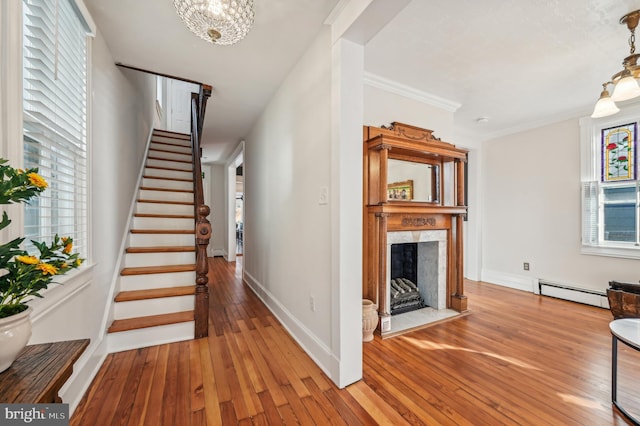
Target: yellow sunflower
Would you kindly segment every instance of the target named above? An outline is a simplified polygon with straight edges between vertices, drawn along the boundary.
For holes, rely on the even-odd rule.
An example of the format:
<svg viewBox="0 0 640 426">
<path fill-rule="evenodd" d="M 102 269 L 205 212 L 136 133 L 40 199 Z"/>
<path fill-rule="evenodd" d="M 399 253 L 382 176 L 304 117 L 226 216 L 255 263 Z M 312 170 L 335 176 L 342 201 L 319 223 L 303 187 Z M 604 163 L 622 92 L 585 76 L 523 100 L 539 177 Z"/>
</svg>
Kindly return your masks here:
<svg viewBox="0 0 640 426">
<path fill-rule="evenodd" d="M 37 269 L 41 270 L 44 276 L 45 275 L 56 275 L 58 271 L 58 269 L 54 266 L 49 264 L 43 263 L 41 263 L 37 265 Z"/>
<path fill-rule="evenodd" d="M 32 172 L 27 175 L 31 184 L 39 188 L 47 188 L 48 184 L 44 178 L 36 173 Z"/>
<path fill-rule="evenodd" d="M 37 257 L 33 256 L 16 256 L 16 258 L 15 259 L 20 262 L 26 264 L 36 264 L 40 261 L 39 260 Z"/>
</svg>

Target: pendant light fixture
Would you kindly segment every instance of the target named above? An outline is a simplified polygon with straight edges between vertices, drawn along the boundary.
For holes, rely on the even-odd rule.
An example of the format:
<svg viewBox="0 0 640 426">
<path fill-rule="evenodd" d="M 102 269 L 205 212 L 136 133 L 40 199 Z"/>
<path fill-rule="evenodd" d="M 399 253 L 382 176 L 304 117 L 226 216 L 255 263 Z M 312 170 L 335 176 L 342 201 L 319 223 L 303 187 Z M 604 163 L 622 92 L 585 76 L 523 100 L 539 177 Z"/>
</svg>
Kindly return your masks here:
<svg viewBox="0 0 640 426">
<path fill-rule="evenodd" d="M 174 0 L 174 5 L 180 17 L 191 31 L 202 39 L 211 43 L 222 45 L 231 45 L 243 39 L 248 33 L 253 25 L 255 14 L 253 0 Z"/>
<path fill-rule="evenodd" d="M 629 38 L 630 54 L 623 61 L 623 65 L 624 69 L 612 76 L 610 81 L 603 83 L 603 90 L 591 116 L 593 118 L 605 117 L 617 113 L 619 110 L 615 103 L 616 102 L 628 100 L 640 96 L 640 87 L 636 79 L 640 74 L 640 65 L 637 64 L 640 55 L 635 53 L 635 30 L 638 25 L 640 18 L 640 10 L 636 10 L 625 15 L 620 19 L 620 24 L 626 24 L 631 34 Z M 610 83 L 614 87 L 612 96 L 608 93 L 607 87 Z"/>
</svg>

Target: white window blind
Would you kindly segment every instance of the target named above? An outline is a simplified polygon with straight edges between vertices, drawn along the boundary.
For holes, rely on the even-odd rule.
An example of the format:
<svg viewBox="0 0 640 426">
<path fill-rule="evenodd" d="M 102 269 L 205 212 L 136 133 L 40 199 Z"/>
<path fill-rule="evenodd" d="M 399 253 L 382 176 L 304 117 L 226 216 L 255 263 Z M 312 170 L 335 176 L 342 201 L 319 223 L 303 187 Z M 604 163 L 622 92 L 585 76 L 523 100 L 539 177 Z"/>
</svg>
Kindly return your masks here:
<svg viewBox="0 0 640 426">
<path fill-rule="evenodd" d="M 599 226 L 598 187 L 598 183 L 593 181 L 582 183 L 583 188 L 582 201 L 583 199 L 582 226 L 582 243 L 588 245 L 597 245 L 599 240 L 598 236 Z"/>
<path fill-rule="evenodd" d="M 70 236 L 74 239 L 74 249 L 85 257 L 87 252 L 87 149 L 86 143 L 87 101 L 87 25 L 72 0 L 23 0 L 23 33 L 24 163 L 26 168 L 36 167 L 49 184 L 49 188 L 25 208 L 25 233 L 28 250 L 32 249 L 29 240 L 50 241 L 53 235 Z"/>
</svg>

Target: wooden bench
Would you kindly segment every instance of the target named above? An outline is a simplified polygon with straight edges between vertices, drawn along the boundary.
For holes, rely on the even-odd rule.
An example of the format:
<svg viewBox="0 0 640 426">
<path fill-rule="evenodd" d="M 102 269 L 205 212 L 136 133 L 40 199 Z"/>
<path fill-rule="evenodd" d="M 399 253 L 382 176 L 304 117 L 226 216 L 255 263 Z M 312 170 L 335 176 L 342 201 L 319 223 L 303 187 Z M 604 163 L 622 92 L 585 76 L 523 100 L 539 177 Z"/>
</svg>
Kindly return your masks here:
<svg viewBox="0 0 640 426">
<path fill-rule="evenodd" d="M 72 374 L 74 364 L 89 344 L 89 339 L 67 341 L 26 346 L 11 366 L 11 367 L 0 374 L 0 403 L 61 403 L 62 401 L 58 394 L 59 390 Z"/>
</svg>

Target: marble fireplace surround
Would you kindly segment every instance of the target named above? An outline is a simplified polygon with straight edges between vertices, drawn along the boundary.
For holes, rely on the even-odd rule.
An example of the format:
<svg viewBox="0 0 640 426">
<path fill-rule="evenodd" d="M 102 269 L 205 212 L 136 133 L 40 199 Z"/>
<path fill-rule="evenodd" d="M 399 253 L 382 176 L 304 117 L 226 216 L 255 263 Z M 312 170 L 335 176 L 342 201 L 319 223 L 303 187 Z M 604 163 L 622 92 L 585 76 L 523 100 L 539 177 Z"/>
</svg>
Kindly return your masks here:
<svg viewBox="0 0 640 426">
<path fill-rule="evenodd" d="M 446 309 L 447 305 L 447 230 L 417 230 L 415 231 L 393 231 L 387 233 L 387 271 L 388 271 L 385 288 L 386 296 L 386 305 L 384 312 L 390 312 L 390 294 L 391 244 L 418 243 L 418 280 L 417 284 L 426 305 L 438 310 Z"/>
</svg>

